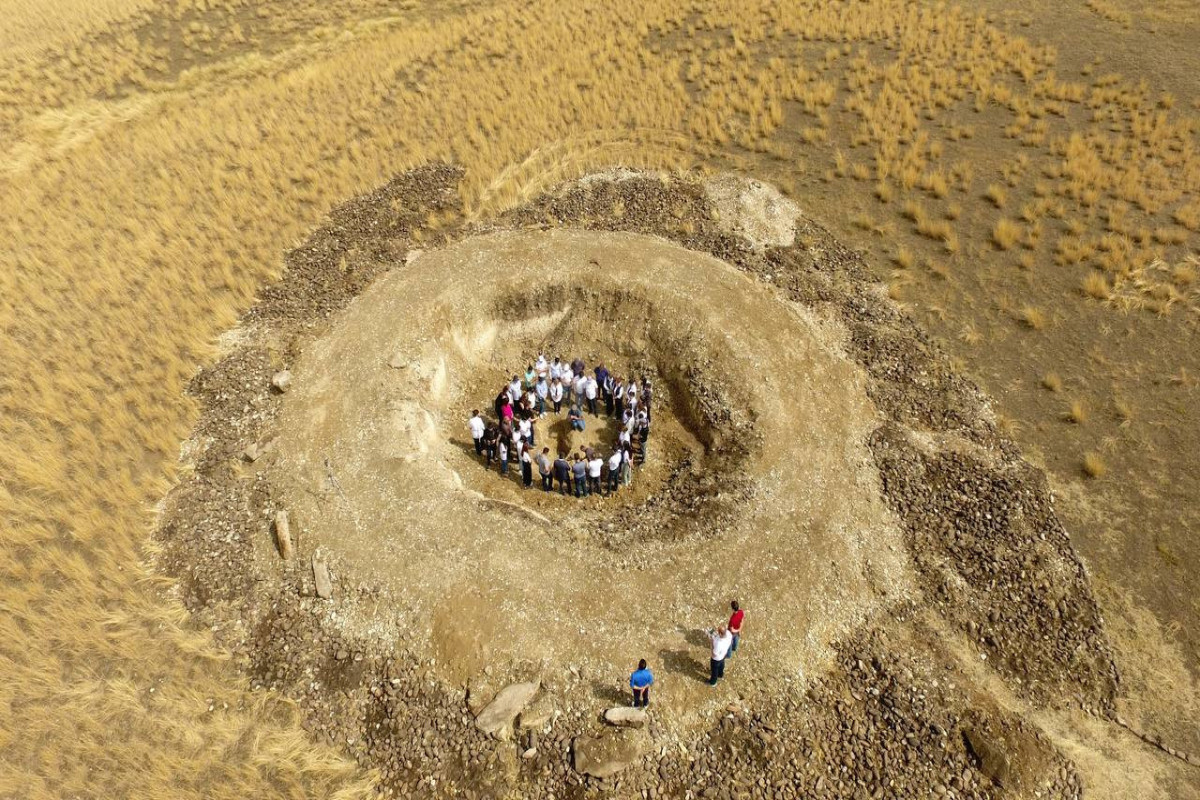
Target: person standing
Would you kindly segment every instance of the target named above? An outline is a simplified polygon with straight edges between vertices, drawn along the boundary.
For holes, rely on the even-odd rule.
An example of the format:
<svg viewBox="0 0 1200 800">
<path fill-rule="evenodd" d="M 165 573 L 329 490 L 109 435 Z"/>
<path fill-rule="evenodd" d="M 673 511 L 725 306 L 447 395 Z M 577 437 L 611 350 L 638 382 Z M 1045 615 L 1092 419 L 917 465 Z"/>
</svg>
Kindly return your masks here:
<svg viewBox="0 0 1200 800">
<path fill-rule="evenodd" d="M 630 681 L 633 697 L 633 707 L 638 708 L 645 708 L 649 706 L 649 691 L 654 681 L 652 673 L 645 659 L 639 659 L 638 668 L 631 674 Z"/>
<path fill-rule="evenodd" d="M 532 473 L 533 463 L 530 444 L 522 443 L 521 448 L 521 465 L 523 489 L 529 489 L 532 485 Z"/>
<path fill-rule="evenodd" d="M 486 426 L 480 414 L 478 409 L 474 409 L 468 423 L 477 456 L 481 456 L 483 452 L 483 438 Z"/>
<path fill-rule="evenodd" d="M 483 441 L 486 458 L 486 464 L 485 468 L 490 470 L 491 463 L 498 458 L 497 446 L 499 438 L 499 431 L 497 427 L 493 425 L 488 425 L 485 429 L 483 437 Z"/>
<path fill-rule="evenodd" d="M 563 386 L 560 379 L 556 377 L 551 383 L 549 391 L 549 397 L 553 404 L 553 408 L 556 415 L 560 413 L 564 395 Z"/>
<path fill-rule="evenodd" d="M 494 401 L 495 416 L 497 420 L 501 419 L 503 406 L 510 401 L 510 398 L 507 386 L 499 392 Z"/>
<path fill-rule="evenodd" d="M 575 400 L 573 392 L 574 382 L 575 377 L 573 372 L 569 366 L 565 365 L 563 371 L 561 380 L 564 387 L 565 398 L 568 405 L 572 404 Z"/>
<path fill-rule="evenodd" d="M 604 385 L 611 374 L 603 362 L 600 362 L 598 366 L 594 369 L 595 379 L 599 388 L 600 397 L 607 405 L 608 393 Z"/>
<path fill-rule="evenodd" d="M 509 447 L 508 442 L 504 437 L 500 437 L 498 443 L 499 472 L 502 476 L 506 476 L 508 467 L 508 457 Z"/>
<path fill-rule="evenodd" d="M 626 486 L 631 485 L 632 477 L 632 450 L 630 445 L 626 444 L 622 448 L 621 452 L 622 456 L 621 469 L 621 483 Z"/>
<path fill-rule="evenodd" d="M 725 660 L 732 644 L 732 637 L 725 624 L 721 624 L 715 631 L 709 630 L 709 636 L 711 641 L 710 676 L 709 685 L 715 687 L 724 674 Z"/>
<path fill-rule="evenodd" d="M 644 445 L 649 436 L 650 430 L 650 417 L 644 406 L 643 409 L 638 411 L 635 426 L 636 433 L 639 440 Z"/>
<path fill-rule="evenodd" d="M 597 416 L 598 383 L 594 377 L 589 376 L 585 378 L 583 385 L 585 399 L 590 413 L 594 416 Z"/>
<path fill-rule="evenodd" d="M 549 392 L 549 383 L 544 375 L 539 375 L 535 388 L 535 392 L 537 399 L 537 411 L 540 416 L 544 416 L 546 411 L 546 403 Z"/>
<path fill-rule="evenodd" d="M 617 448 L 608 460 L 608 494 L 613 495 L 618 491 L 620 479 L 620 471 L 622 460 L 621 451 Z"/>
<path fill-rule="evenodd" d="M 744 618 L 744 611 L 740 609 L 739 604 L 737 600 L 732 600 L 730 604 L 732 611 L 728 626 L 732 639 L 730 650 L 730 656 L 737 652 Z"/>
<path fill-rule="evenodd" d="M 643 409 L 648 419 L 651 413 L 651 403 L 653 396 L 652 384 L 649 377 L 643 375 L 642 384 L 641 400 Z"/>
<path fill-rule="evenodd" d="M 585 387 L 587 383 L 587 376 L 582 373 L 575 373 L 572 386 L 573 395 L 575 404 L 582 406 L 585 401 Z"/>
<path fill-rule="evenodd" d="M 598 453 L 593 452 L 587 463 L 589 488 L 590 492 L 598 496 L 602 495 L 601 480 L 602 471 L 605 463 Z"/>
<path fill-rule="evenodd" d="M 624 402 L 626 391 L 624 380 L 617 376 L 612 393 L 614 405 L 612 415 L 618 420 L 622 419 L 624 410 Z"/>
<path fill-rule="evenodd" d="M 532 418 L 522 418 L 518 424 L 518 429 L 523 441 L 528 442 L 530 446 L 535 446 L 534 432 L 535 430 Z"/>
<path fill-rule="evenodd" d="M 576 498 L 584 497 L 588 496 L 587 475 L 587 468 L 586 463 L 578 452 L 574 457 L 574 462 L 572 466 L 572 470 L 574 483 L 574 493 Z"/>
<path fill-rule="evenodd" d="M 561 379 L 563 368 L 561 357 L 556 357 L 550 367 L 549 375 L 552 381 Z"/>
<path fill-rule="evenodd" d="M 545 446 L 537 458 L 537 464 L 542 483 L 543 491 L 550 492 L 553 487 L 552 463 L 549 454 L 549 448 Z"/>
<path fill-rule="evenodd" d="M 511 404 L 515 406 L 518 404 L 521 397 L 521 382 L 519 376 L 514 374 L 508 387 L 508 393 Z"/>
<path fill-rule="evenodd" d="M 614 411 L 614 391 L 616 383 L 615 379 L 611 372 L 605 370 L 605 375 L 601 387 L 601 392 L 605 403 L 606 415 L 612 418 Z"/>
<path fill-rule="evenodd" d="M 570 494 L 571 466 L 567 460 L 565 453 L 560 452 L 559 457 L 553 462 L 553 470 L 560 494 Z"/>
</svg>

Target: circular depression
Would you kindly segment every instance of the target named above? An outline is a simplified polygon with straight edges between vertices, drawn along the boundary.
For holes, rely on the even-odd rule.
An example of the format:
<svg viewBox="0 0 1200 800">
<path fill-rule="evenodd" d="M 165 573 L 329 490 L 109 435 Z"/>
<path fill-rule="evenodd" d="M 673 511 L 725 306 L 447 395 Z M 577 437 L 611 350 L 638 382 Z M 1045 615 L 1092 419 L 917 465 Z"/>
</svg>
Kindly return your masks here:
<svg viewBox="0 0 1200 800">
<path fill-rule="evenodd" d="M 376 281 L 297 361 L 279 419 L 278 456 L 267 474 L 302 529 L 306 549 L 319 549 L 340 583 L 373 588 L 369 597 L 341 608 L 341 624 L 363 635 L 403 638 L 450 679 L 463 680 L 490 663 L 519 661 L 620 671 L 641 656 L 668 664 L 697 659 L 695 630 L 714 624 L 729 598 L 738 597 L 749 610 L 746 634 L 763 676 L 812 672 L 827 655 L 827 647 L 884 598 L 894 599 L 910 585 L 897 521 L 885 507 L 865 439 L 878 423 L 861 369 L 844 356 L 840 326 L 792 303 L 723 262 L 650 236 L 560 230 L 503 232 L 474 237 L 419 256 Z M 655 374 L 664 412 L 655 423 L 651 461 L 620 502 L 549 497 L 484 472 L 465 437 L 470 408 L 486 408 L 496 386 L 540 350 Z"/>
</svg>

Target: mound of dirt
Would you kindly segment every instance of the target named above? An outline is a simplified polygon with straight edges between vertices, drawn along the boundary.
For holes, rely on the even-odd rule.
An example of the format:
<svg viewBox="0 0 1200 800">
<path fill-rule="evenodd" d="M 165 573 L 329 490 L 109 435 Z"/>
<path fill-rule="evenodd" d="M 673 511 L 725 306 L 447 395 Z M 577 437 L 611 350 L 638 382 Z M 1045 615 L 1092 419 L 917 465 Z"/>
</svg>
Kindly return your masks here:
<svg viewBox="0 0 1200 800">
<path fill-rule="evenodd" d="M 727 177 L 710 184 L 627 173 L 572 183 L 494 221 L 421 226 L 454 216 L 455 170 L 430 166 L 349 204 L 289 258 L 289 272 L 248 318 L 234 349 L 192 387 L 207 409 L 188 450 L 194 470 L 166 499 L 160 565 L 177 579 L 184 602 L 241 657 L 256 682 L 297 698 L 312 727 L 381 772 L 385 788 L 401 793 L 556 796 L 586 782 L 673 796 L 710 783 L 718 762 L 734 759 L 750 796 L 850 796 L 883 792 L 988 797 L 1001 790 L 1076 795 L 1078 783 L 1064 758 L 960 675 L 953 652 L 979 653 L 1013 693 L 1034 703 L 1065 699 L 1109 709 L 1117 681 L 1095 603 L 1041 478 L 994 429 L 984 400 L 872 283 L 862 261 L 765 185 Z M 467 437 L 465 418 L 538 351 L 600 361 L 655 378 L 658 395 L 651 458 L 624 495 L 580 500 L 523 489 L 482 468 Z M 613 778 L 584 777 L 572 769 L 569 743 L 594 731 L 599 710 L 622 700 L 621 681 L 639 657 L 649 658 L 659 678 L 648 734 L 654 746 Z M 502 745 L 473 727 L 469 714 L 509 683 L 540 681 L 539 709 Z M 745 647 L 716 691 L 703 684 L 707 656 L 702 629 L 717 622 L 734 595 L 749 609 Z M 282 562 L 270 521 L 286 510 L 296 557 Z M 332 596 L 316 596 L 313 569 L 332 574 Z M 292 376 L 286 394 L 272 388 L 271 377 L 285 367 Z M 948 627 L 934 631 L 921 621 L 931 613 Z M 589 416 L 598 441 L 610 432 Z"/>
</svg>

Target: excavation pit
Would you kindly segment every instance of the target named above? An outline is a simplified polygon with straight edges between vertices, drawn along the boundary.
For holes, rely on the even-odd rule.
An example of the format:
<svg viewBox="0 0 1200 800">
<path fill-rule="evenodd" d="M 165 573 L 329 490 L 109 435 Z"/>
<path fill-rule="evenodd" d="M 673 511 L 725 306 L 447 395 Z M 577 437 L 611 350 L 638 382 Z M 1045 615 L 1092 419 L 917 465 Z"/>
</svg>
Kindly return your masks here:
<svg viewBox="0 0 1200 800">
<path fill-rule="evenodd" d="M 343 585 L 372 587 L 380 601 L 349 604 L 340 611 L 346 629 L 407 641 L 429 656 L 447 679 L 464 680 L 490 663 L 599 664 L 617 671 L 636 652 L 671 659 L 682 631 L 707 626 L 719 597 L 754 596 L 756 609 L 755 655 L 783 675 L 806 674 L 828 655 L 827 643 L 852 627 L 883 595 L 900 596 L 908 581 L 898 525 L 884 504 L 865 441 L 878 422 L 862 369 L 845 357 L 841 325 L 781 299 L 776 291 L 716 259 L 646 235 L 561 230 L 504 232 L 478 236 L 424 254 L 373 284 L 293 365 L 294 385 L 283 400 L 278 423 L 278 456 L 264 472 L 304 531 L 306 549 L 320 551 Z M 655 379 L 656 394 L 651 458 L 627 493 L 581 501 L 527 490 L 480 467 L 466 428 L 467 417 L 538 352 L 603 361 Z"/>
</svg>

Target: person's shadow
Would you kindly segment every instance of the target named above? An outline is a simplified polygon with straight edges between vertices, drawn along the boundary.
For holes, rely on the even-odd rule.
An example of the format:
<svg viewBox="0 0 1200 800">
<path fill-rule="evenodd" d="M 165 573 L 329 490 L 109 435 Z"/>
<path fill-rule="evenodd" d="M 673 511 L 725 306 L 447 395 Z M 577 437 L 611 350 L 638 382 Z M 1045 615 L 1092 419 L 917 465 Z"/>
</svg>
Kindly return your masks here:
<svg viewBox="0 0 1200 800">
<path fill-rule="evenodd" d="M 671 649 L 667 648 L 660 650 L 659 656 L 665 672 L 692 678 L 699 682 L 707 682 L 709 678 L 709 666 L 702 657 L 711 643 L 703 631 L 698 629 L 687 629 L 679 627 L 685 642 L 693 647 Z"/>
<path fill-rule="evenodd" d="M 603 703 L 608 707 L 625 705 L 629 705 L 632 699 L 632 695 L 621 691 L 616 687 L 609 683 L 598 681 L 592 684 L 592 693 L 595 698 Z"/>
</svg>

